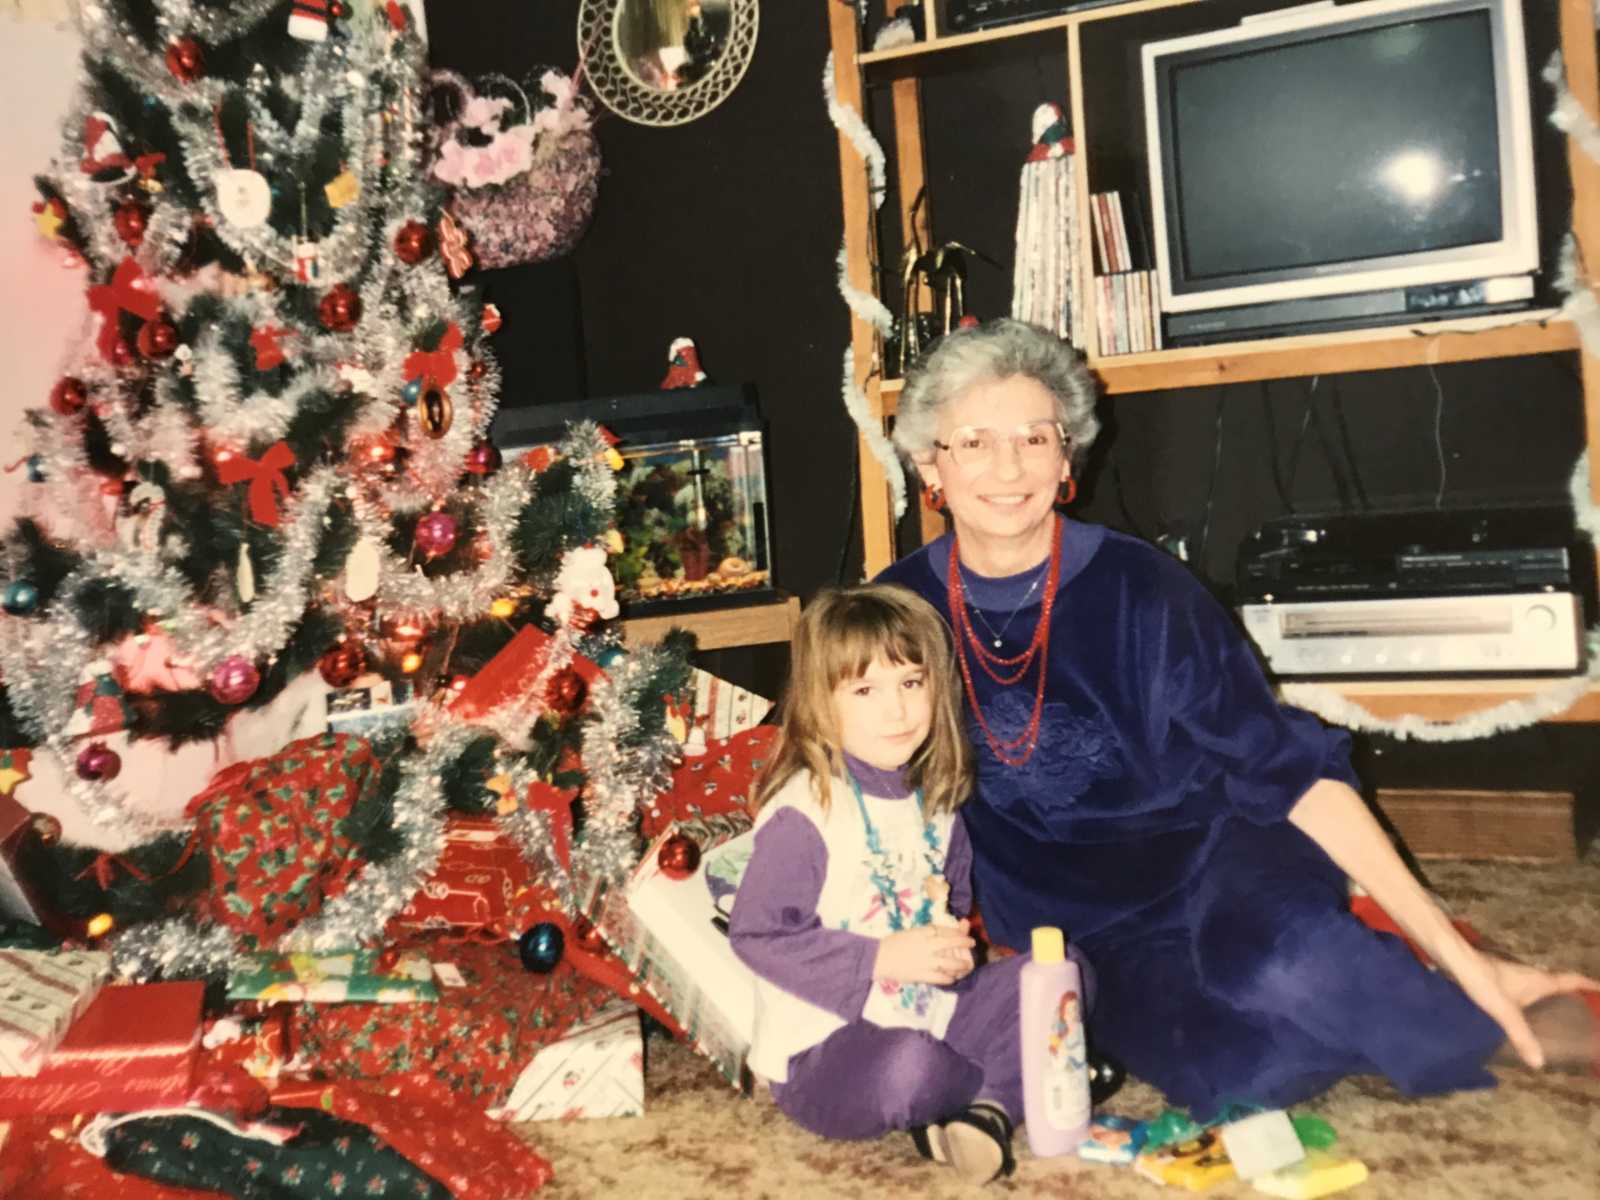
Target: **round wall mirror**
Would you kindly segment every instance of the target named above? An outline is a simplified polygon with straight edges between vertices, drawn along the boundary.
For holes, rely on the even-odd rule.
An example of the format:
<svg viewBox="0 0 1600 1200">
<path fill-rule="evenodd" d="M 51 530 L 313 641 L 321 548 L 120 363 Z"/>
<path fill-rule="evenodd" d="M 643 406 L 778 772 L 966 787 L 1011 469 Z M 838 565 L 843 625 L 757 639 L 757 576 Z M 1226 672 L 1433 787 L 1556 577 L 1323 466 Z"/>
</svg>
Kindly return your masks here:
<svg viewBox="0 0 1600 1200">
<path fill-rule="evenodd" d="M 666 126 L 681 124 L 700 117 L 727 98 L 745 74 L 754 51 L 759 15 L 758 0 L 581 0 L 578 25 L 579 52 L 586 76 L 597 97 L 616 114 L 640 124 Z"/>
</svg>

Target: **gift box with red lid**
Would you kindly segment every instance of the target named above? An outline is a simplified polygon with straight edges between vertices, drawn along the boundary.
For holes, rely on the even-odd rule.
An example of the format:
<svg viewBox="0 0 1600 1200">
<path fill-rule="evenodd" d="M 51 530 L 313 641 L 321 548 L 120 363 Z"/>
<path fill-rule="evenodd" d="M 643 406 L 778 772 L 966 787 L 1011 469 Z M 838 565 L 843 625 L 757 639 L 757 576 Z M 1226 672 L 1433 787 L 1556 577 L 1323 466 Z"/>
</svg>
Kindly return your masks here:
<svg viewBox="0 0 1600 1200">
<path fill-rule="evenodd" d="M 32 1078 L 0 1078 L 0 1118 L 34 1115 L 128 1111 L 184 1103 L 191 1089 L 200 1045 L 202 982 L 162 982 L 103 988 Z"/>
</svg>

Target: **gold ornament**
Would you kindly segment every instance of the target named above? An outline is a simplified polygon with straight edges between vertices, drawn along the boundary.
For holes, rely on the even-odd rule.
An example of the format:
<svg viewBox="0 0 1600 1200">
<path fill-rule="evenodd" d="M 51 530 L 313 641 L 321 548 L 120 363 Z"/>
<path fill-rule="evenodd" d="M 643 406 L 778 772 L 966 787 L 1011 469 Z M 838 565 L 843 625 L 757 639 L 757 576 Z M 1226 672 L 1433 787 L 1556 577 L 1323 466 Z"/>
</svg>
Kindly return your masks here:
<svg viewBox="0 0 1600 1200">
<path fill-rule="evenodd" d="M 352 172 L 346 169 L 325 185 L 325 195 L 330 206 L 335 209 L 344 207 L 356 201 L 359 197 L 361 189 L 358 177 Z"/>
<path fill-rule="evenodd" d="M 604 545 L 608 553 L 613 555 L 622 553 L 625 547 L 624 538 L 616 528 L 610 528 L 605 531 L 603 539 Z"/>
</svg>

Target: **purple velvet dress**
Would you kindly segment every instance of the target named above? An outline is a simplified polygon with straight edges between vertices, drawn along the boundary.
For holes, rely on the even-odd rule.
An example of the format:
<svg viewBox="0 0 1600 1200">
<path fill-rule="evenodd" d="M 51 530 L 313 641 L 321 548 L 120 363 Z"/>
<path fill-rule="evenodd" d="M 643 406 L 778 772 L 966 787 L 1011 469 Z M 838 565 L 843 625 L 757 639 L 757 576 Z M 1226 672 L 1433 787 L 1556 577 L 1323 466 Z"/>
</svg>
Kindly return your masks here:
<svg viewBox="0 0 1600 1200">
<path fill-rule="evenodd" d="M 1051 622 L 1047 685 L 1037 749 L 1024 767 L 1012 768 L 995 758 L 975 720 L 969 723 L 979 762 L 977 794 L 962 811 L 974 853 L 973 883 L 988 931 L 1000 944 L 1023 946 L 1033 925 L 1060 924 L 1096 964 L 1101 992 L 1089 1024 L 1096 1046 L 1203 1117 L 1232 1101 L 1279 1106 L 1301 1101 L 1351 1073 L 1382 1073 L 1409 1095 L 1492 1084 L 1482 1065 L 1504 1035 L 1454 983 L 1421 967 L 1398 939 L 1373 933 L 1349 915 L 1343 873 L 1286 818 L 1297 799 L 1321 777 L 1355 784 L 1346 735 L 1278 702 L 1231 616 L 1179 564 L 1138 540 L 1068 520 L 1063 527 L 1063 564 Z M 1011 617 L 1037 572 L 988 580 L 962 570 L 968 600 L 1003 637 L 1002 655 L 1022 653 L 1040 616 L 1037 594 Z M 988 726 L 1001 741 L 1020 735 L 1032 713 L 1034 674 L 1009 688 L 995 684 L 973 663 L 973 678 Z M 879 577 L 919 592 L 948 617 L 948 535 L 895 564 Z"/>
</svg>

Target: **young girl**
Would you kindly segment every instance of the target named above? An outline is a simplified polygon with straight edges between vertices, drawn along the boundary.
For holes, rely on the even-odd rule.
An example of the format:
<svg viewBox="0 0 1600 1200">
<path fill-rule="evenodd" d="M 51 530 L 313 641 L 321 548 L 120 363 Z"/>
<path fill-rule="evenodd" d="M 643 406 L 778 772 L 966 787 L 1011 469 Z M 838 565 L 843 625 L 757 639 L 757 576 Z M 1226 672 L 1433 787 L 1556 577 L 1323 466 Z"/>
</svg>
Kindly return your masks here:
<svg viewBox="0 0 1600 1200">
<path fill-rule="evenodd" d="M 971 762 L 944 624 L 928 603 L 896 585 L 875 585 L 823 592 L 806 608 L 794 638 L 791 675 L 774 756 L 757 790 L 755 846 L 729 921 L 732 949 L 758 975 L 756 1027 L 749 1065 L 770 1083 L 777 1106 L 805 1129 L 832 1138 L 872 1138 L 894 1129 L 909 1129 L 920 1151 L 979 1184 L 1012 1171 L 1012 1122 L 1022 1114 L 1017 981 L 1021 955 L 974 969 L 968 922 L 951 914 L 969 911 L 971 847 L 955 811 L 970 790 Z"/>
</svg>

